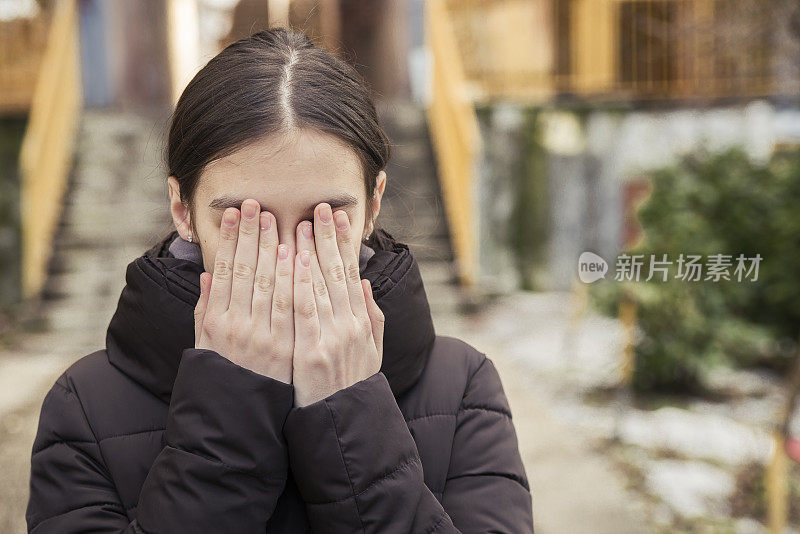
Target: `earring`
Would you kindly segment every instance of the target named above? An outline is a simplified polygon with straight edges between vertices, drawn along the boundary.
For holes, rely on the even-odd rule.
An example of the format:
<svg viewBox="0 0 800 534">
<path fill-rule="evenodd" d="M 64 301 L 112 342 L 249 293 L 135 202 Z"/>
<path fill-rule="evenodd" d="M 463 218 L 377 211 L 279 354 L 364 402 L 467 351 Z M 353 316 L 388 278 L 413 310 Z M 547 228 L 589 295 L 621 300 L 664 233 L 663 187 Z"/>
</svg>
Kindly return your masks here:
<svg viewBox="0 0 800 534">
<path fill-rule="evenodd" d="M 187 240 L 188 242 L 192 242 L 192 235 L 190 231 L 188 234 L 188 238 Z"/>
</svg>

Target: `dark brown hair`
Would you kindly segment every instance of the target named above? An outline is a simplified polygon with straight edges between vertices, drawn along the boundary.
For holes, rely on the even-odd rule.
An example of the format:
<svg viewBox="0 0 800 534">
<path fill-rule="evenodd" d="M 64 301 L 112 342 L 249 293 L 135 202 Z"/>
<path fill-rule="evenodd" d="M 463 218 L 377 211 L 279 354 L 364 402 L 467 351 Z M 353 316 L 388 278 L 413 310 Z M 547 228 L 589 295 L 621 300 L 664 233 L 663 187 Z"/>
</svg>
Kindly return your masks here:
<svg viewBox="0 0 800 534">
<path fill-rule="evenodd" d="M 269 135 L 301 128 L 308 128 L 333 135 L 351 147 L 359 158 L 365 182 L 367 221 L 373 218 L 371 199 L 375 191 L 377 174 L 386 167 L 390 154 L 389 140 L 379 123 L 376 111 L 367 83 L 352 66 L 316 45 L 305 34 L 279 28 L 261 31 L 232 43 L 210 60 L 193 78 L 181 94 L 171 118 L 165 157 L 169 175 L 175 176 L 180 185 L 181 200 L 193 212 L 193 200 L 200 176 L 206 165 Z"/>
</svg>

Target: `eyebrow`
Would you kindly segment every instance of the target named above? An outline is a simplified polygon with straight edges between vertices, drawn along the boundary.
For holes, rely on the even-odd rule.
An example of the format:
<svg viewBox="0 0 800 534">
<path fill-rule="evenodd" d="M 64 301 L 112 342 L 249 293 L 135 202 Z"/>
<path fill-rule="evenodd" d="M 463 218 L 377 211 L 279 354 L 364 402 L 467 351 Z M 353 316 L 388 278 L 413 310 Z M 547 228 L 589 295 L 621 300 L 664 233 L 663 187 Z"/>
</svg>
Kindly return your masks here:
<svg viewBox="0 0 800 534">
<path fill-rule="evenodd" d="M 320 203 L 324 202 L 328 203 L 333 211 L 339 208 L 348 208 L 357 205 L 358 199 L 354 196 L 348 193 L 341 193 L 329 198 L 315 202 L 306 209 L 303 215 L 313 216 L 315 207 Z M 246 199 L 251 197 L 242 198 L 229 195 L 222 195 L 212 200 L 209 204 L 210 208 L 216 210 L 224 210 L 230 207 L 241 209 L 241 205 Z M 262 211 L 272 211 L 260 203 Z"/>
</svg>

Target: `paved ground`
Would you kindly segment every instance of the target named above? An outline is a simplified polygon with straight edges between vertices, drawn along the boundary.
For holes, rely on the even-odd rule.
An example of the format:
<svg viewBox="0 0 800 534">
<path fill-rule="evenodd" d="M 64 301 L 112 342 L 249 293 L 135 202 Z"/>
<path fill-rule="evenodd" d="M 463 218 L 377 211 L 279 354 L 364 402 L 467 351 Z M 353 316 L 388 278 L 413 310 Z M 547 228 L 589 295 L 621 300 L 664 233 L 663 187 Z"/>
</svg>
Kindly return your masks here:
<svg viewBox="0 0 800 534">
<path fill-rule="evenodd" d="M 594 433 L 563 421 L 556 403 L 559 391 L 576 378 L 564 360 L 573 358 L 573 347 L 565 341 L 565 335 L 572 331 L 570 312 L 574 302 L 570 295 L 561 293 L 534 293 L 520 292 L 498 299 L 476 316 L 440 315 L 435 318 L 438 333 L 460 337 L 488 355 L 498 368 L 510 405 L 522 456 L 532 487 L 535 529 L 538 534 L 585 532 L 595 534 L 641 534 L 654 531 L 650 526 L 647 506 L 641 496 L 628 488 L 628 482 L 612 459 L 605 454 Z M 599 350 L 603 337 L 595 335 Z M 594 373 L 603 373 L 597 366 Z"/>
<path fill-rule="evenodd" d="M 56 377 L 73 360 L 103 346 L 105 329 L 123 284 L 124 266 L 152 240 L 170 227 L 165 214 L 166 186 L 157 170 L 157 155 L 161 140 L 152 118 L 88 113 L 85 124 L 81 152 L 65 223 L 70 237 L 60 244 L 55 279 L 48 291 L 54 300 L 47 314 L 51 319 L 48 332 L 22 336 L 14 350 L 0 351 L 0 483 L 0 533 L 25 533 L 24 510 L 27 497 L 29 458 L 43 396 Z M 533 486 L 534 514 L 537 534 L 584 532 L 625 534 L 650 532 L 639 498 L 627 490 L 623 476 L 583 431 L 563 423 L 550 407 L 549 397 L 558 386 L 557 378 L 546 384 L 539 369 L 560 356 L 561 334 L 567 328 L 569 299 L 566 295 L 513 294 L 473 318 L 459 314 L 459 292 L 450 283 L 452 275 L 441 255 L 420 253 L 422 270 L 438 333 L 461 337 L 489 355 L 499 369 L 510 403 L 525 465 Z M 411 171 L 421 149 L 419 144 L 404 143 L 394 153 Z M 420 185 L 416 194 L 424 200 L 431 192 Z M 530 327 L 544 317 L 548 322 L 536 330 Z M 120 159 L 131 158 L 120 166 Z M 111 179 L 116 187 L 107 188 Z"/>
</svg>

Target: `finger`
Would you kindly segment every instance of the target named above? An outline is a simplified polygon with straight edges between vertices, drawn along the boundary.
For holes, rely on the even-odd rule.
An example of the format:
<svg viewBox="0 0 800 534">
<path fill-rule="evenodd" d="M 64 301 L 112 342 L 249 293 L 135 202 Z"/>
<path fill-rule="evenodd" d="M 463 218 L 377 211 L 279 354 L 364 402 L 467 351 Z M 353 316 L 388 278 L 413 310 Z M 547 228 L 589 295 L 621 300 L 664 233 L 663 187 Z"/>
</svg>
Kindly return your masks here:
<svg viewBox="0 0 800 534">
<path fill-rule="evenodd" d="M 234 259 L 229 310 L 248 317 L 252 309 L 252 297 L 254 289 L 254 281 L 256 266 L 258 258 L 259 224 L 260 205 L 253 199 L 246 199 L 241 206 L 241 219 L 236 249 Z"/>
<path fill-rule="evenodd" d="M 334 316 L 351 318 L 353 314 L 347 282 L 345 278 L 345 269 L 337 242 L 336 230 L 334 226 L 330 204 L 322 202 L 316 206 L 315 211 L 314 238 L 319 266 L 327 284 Z"/>
<path fill-rule="evenodd" d="M 385 325 L 385 317 L 382 311 L 375 301 L 371 286 L 371 282 L 367 279 L 361 280 L 366 302 L 368 312 L 372 327 L 372 334 L 379 354 L 382 358 L 383 350 L 383 337 Z"/>
<path fill-rule="evenodd" d="M 312 254 L 316 254 L 316 249 L 313 236 L 313 226 L 311 222 L 306 220 L 299 223 L 296 229 L 296 234 L 297 254 L 304 250 L 309 250 Z"/>
<path fill-rule="evenodd" d="M 365 317 L 368 315 L 363 290 L 361 286 L 361 280 L 358 260 L 351 237 L 349 218 L 344 210 L 337 210 L 334 214 L 334 219 L 336 223 L 336 237 L 341 260 L 343 261 L 346 284 L 348 289 L 350 305 L 353 314 L 359 317 Z"/>
<path fill-rule="evenodd" d="M 257 324 L 263 325 L 269 332 L 271 317 L 271 310 L 275 285 L 278 238 L 275 221 L 271 213 L 264 211 L 260 213 L 260 225 L 258 255 L 253 292 L 251 313 Z"/>
<path fill-rule="evenodd" d="M 324 322 L 329 328 L 332 321 L 333 313 L 327 287 L 327 282 L 322 275 L 321 269 L 318 262 L 316 246 L 314 238 L 314 230 L 310 221 L 303 221 L 298 225 L 296 237 L 298 245 L 298 252 L 309 251 L 310 255 L 309 262 L 312 273 L 312 279 L 318 316 L 320 321 L 320 327 Z M 327 297 L 327 303 L 324 301 Z"/>
<path fill-rule="evenodd" d="M 227 208 L 223 215 L 220 230 L 220 236 L 216 253 L 209 297 L 208 309 L 213 310 L 217 313 L 227 311 L 230 300 L 232 272 L 238 234 L 239 210 L 235 208 Z"/>
<path fill-rule="evenodd" d="M 278 257 L 276 266 L 275 289 L 272 300 L 272 306 L 270 328 L 274 338 L 289 343 L 294 343 L 294 309 L 293 305 L 294 297 L 294 272 L 293 263 L 294 255 L 289 244 L 281 243 L 278 247 Z"/>
<path fill-rule="evenodd" d="M 208 301 L 208 290 L 210 274 L 204 271 L 200 276 L 200 295 L 196 305 L 194 313 L 195 327 L 195 347 L 198 343 L 201 330 L 203 323 Z"/>
<path fill-rule="evenodd" d="M 312 273 L 313 288 L 315 296 L 315 302 L 321 328 L 329 330 L 335 329 L 334 318 L 334 314 L 327 284 L 320 266 L 318 262 L 318 254 L 312 254 L 310 257 L 310 265 Z"/>
<path fill-rule="evenodd" d="M 316 307 L 310 263 L 310 251 L 303 250 L 295 255 L 294 274 L 294 314 L 295 342 L 297 346 L 301 339 L 303 344 L 312 346 L 319 340 L 320 328 Z"/>
</svg>

